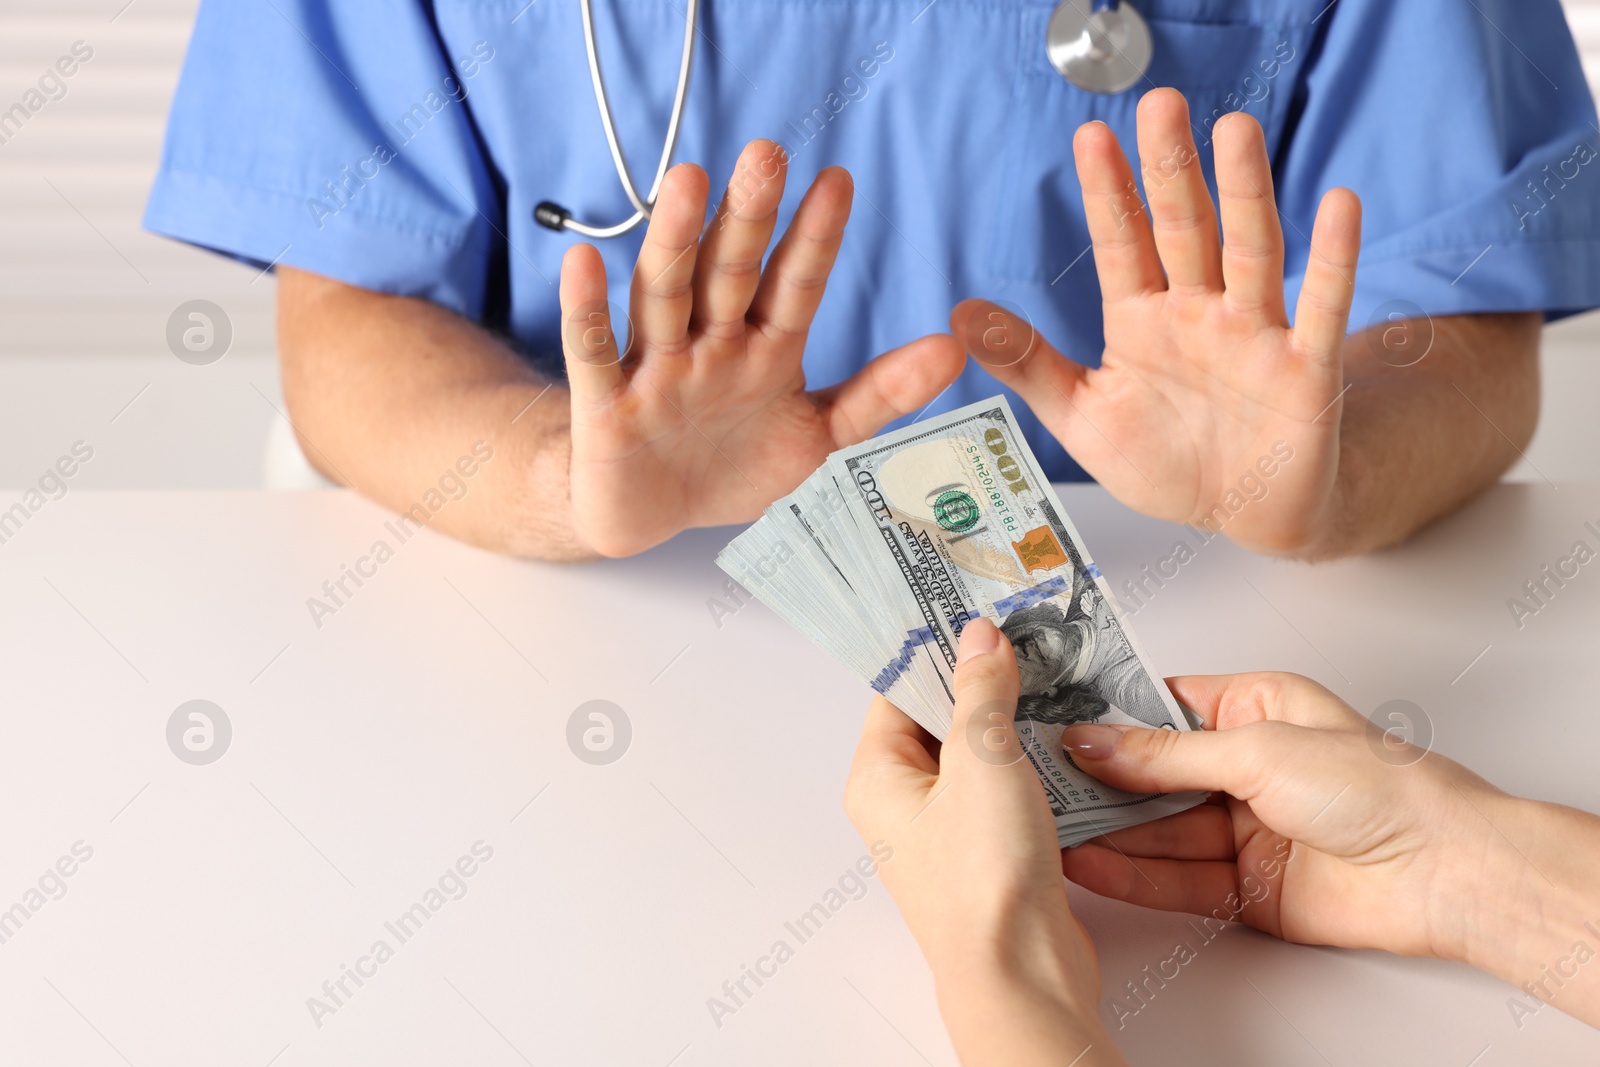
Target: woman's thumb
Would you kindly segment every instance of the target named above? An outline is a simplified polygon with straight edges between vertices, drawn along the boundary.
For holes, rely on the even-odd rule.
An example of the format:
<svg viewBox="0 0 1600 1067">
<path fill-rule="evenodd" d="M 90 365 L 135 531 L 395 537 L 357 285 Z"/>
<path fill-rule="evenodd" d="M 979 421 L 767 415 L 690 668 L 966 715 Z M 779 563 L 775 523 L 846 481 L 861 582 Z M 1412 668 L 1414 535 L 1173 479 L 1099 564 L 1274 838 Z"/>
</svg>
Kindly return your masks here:
<svg viewBox="0 0 1600 1067">
<path fill-rule="evenodd" d="M 966 748 L 983 763 L 1002 765 L 1016 762 L 1023 758 L 1012 724 L 1017 709 L 1019 677 L 1013 651 L 1002 633 L 988 619 L 979 617 L 968 622 L 961 633 L 957 664 L 954 674 L 955 707 L 947 743 L 958 738 L 964 739 Z"/>
</svg>

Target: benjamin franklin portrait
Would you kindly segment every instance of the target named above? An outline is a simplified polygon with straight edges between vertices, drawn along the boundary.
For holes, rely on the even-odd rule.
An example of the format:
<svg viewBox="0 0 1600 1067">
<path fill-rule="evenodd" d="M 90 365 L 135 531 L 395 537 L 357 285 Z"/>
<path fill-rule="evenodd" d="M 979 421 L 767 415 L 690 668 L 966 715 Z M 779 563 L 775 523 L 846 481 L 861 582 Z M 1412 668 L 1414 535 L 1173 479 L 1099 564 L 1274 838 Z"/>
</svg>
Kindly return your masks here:
<svg viewBox="0 0 1600 1067">
<path fill-rule="evenodd" d="M 1008 616 L 1000 625 L 1015 649 L 1022 685 L 1016 718 L 1063 725 L 1093 721 L 1104 715 L 1112 704 L 1127 715 L 1155 727 L 1170 726 L 1170 717 L 1160 696 L 1095 585 L 1087 583 L 1065 609 L 1057 599 L 1030 606 Z"/>
</svg>

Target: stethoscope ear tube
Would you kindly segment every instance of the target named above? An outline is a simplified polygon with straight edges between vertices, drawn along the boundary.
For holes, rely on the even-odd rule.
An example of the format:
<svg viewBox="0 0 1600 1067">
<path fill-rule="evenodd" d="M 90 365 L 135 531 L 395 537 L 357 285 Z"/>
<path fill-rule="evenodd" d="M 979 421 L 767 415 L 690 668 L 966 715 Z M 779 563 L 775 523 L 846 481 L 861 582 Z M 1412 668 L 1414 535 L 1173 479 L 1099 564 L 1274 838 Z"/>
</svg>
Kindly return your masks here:
<svg viewBox="0 0 1600 1067">
<path fill-rule="evenodd" d="M 570 212 L 562 206 L 551 201 L 543 201 L 534 207 L 533 215 L 536 222 L 547 228 L 558 231 L 563 229 L 571 216 Z"/>
</svg>

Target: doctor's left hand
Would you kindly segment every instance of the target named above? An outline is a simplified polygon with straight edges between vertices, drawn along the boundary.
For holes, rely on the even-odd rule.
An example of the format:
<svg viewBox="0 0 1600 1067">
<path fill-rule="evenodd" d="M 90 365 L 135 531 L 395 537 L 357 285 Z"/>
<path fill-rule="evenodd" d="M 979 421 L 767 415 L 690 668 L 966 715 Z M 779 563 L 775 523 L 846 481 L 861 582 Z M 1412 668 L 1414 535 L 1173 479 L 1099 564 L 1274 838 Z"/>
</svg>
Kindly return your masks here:
<svg viewBox="0 0 1600 1067">
<path fill-rule="evenodd" d="M 634 272 L 630 297 L 631 337 L 620 353 L 607 308 L 605 266 L 593 246 L 577 244 L 564 257 L 560 282 L 564 349 L 571 396 L 571 493 L 574 530 L 591 550 L 610 557 L 640 552 L 686 528 L 750 521 L 766 506 L 794 489 L 831 451 L 868 438 L 889 420 L 922 408 L 955 379 L 966 357 L 949 335 L 928 336 L 877 357 L 853 377 L 828 389 L 808 393 L 801 364 L 807 336 L 842 239 L 854 189 L 848 173 L 834 166 L 819 173 L 763 269 L 783 192 L 787 158 L 776 143 L 756 140 L 744 149 L 719 209 L 706 226 L 708 176 L 691 163 L 675 166 L 665 177 Z"/>
<path fill-rule="evenodd" d="M 1234 113 L 1216 121 L 1214 143 L 1221 219 L 1202 175 L 1185 100 L 1173 89 L 1148 92 L 1138 106 L 1138 143 L 1148 212 L 1116 137 L 1104 123 L 1088 123 L 1077 132 L 1074 148 L 1103 301 L 1105 347 L 1099 368 L 1091 369 L 1053 350 L 1011 313 L 982 301 L 964 301 L 952 314 L 952 333 L 966 339 L 978 361 L 1018 393 L 1086 471 L 1127 505 L 1155 517 L 1218 529 L 1246 548 L 1271 554 L 1314 557 L 1338 552 L 1335 532 L 1344 517 L 1339 482 L 1344 349 L 1360 240 L 1360 202 L 1350 190 L 1334 189 L 1323 198 L 1310 238 L 1311 251 L 1292 329 L 1284 301 L 1284 245 L 1263 131 L 1252 117 Z"/>
</svg>

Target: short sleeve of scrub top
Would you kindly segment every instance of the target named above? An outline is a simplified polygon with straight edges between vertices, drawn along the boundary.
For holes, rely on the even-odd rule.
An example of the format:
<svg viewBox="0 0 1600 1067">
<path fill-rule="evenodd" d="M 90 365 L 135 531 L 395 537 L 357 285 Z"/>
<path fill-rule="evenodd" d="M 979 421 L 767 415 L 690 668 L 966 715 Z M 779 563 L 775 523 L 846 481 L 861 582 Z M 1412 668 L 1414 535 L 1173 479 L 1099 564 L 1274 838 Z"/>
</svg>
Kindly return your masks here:
<svg viewBox="0 0 1600 1067">
<path fill-rule="evenodd" d="M 1600 305 L 1600 129 L 1559 0 L 1133 0 L 1151 26 L 1155 56 L 1145 82 L 1116 97 L 1082 91 L 1054 72 L 1043 43 L 1054 0 L 701 0 L 702 19 L 677 160 L 703 164 L 715 185 L 727 180 L 741 147 L 756 136 L 779 140 L 791 160 L 779 227 L 822 166 L 847 166 L 857 185 L 853 216 L 805 351 L 807 385 L 822 388 L 853 374 L 877 353 L 948 327 L 948 311 L 967 296 L 998 298 L 1025 312 L 1043 337 L 1074 359 L 1095 366 L 1103 346 L 1099 293 L 1070 146 L 1077 125 L 1098 118 L 1133 152 L 1137 98 L 1155 86 L 1175 86 L 1189 98 L 1203 170 L 1214 184 L 1208 133 L 1220 114 L 1244 109 L 1264 124 L 1285 226 L 1287 303 L 1294 308 L 1319 197 L 1336 184 L 1354 188 L 1364 200 L 1363 246 L 1350 329 L 1401 316 L 1538 310 L 1553 318 Z M 150 229 L 257 264 L 286 264 L 376 291 L 425 298 L 498 329 L 538 365 L 559 373 L 558 263 L 578 237 L 537 227 L 532 206 L 548 198 L 601 225 L 632 213 L 612 168 L 590 83 L 578 6 L 573 0 L 389 0 L 385 3 L 203 0 L 144 222 Z M 665 133 L 682 43 L 684 7 L 675 0 L 595 0 L 596 33 L 619 136 L 637 182 L 648 185 Z M 615 302 L 623 305 L 643 230 L 599 243 Z M 1015 404 L 1022 427 L 1051 478 L 1085 476 L 1024 406 Z M 928 410 L 930 414 L 1006 391 L 975 361 Z"/>
<path fill-rule="evenodd" d="M 1558 3 L 1474 0 L 1466 3 L 1338 3 L 1328 12 L 1327 28 L 1303 80 L 1304 107 L 1278 158 L 1280 207 L 1302 230 L 1288 237 L 1296 256 L 1289 299 L 1298 291 L 1317 201 L 1325 190 L 1342 184 L 1363 196 L 1363 241 L 1350 328 L 1368 325 L 1405 304 L 1430 315 L 1541 310 L 1552 319 L 1600 305 L 1600 149 L 1594 103 Z"/>
<path fill-rule="evenodd" d="M 421 3 L 239 2 L 208 0 L 200 9 L 171 113 L 163 158 L 144 218 L 146 228 L 262 266 L 284 263 L 377 291 L 423 297 L 470 318 L 483 315 L 486 279 L 505 245 L 496 230 L 501 208 L 484 150 L 463 100 L 494 55 L 492 44 L 478 40 L 447 48 Z"/>
</svg>

